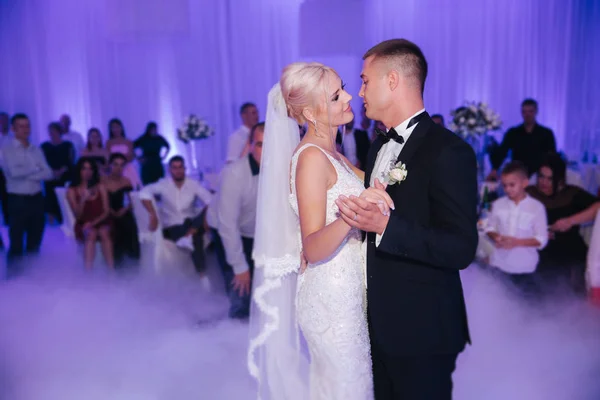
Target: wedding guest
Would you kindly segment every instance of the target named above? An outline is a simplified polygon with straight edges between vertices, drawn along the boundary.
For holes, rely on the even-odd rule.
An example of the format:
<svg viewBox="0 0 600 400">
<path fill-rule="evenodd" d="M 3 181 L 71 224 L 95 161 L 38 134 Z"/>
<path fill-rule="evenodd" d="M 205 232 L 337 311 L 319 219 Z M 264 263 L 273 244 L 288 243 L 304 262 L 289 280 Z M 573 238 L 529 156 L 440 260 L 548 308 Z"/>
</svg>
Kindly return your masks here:
<svg viewBox="0 0 600 400">
<path fill-rule="evenodd" d="M 196 271 L 204 276 L 205 271 L 205 261 L 203 240 L 204 226 L 204 216 L 203 209 L 212 201 L 212 194 L 197 181 L 186 177 L 186 170 L 184 159 L 180 156 L 174 156 L 169 161 L 169 167 L 170 177 L 161 179 L 157 182 L 144 187 L 140 192 L 140 198 L 150 217 L 149 231 L 154 231 L 158 228 L 159 220 L 157 210 L 153 209 L 152 198 L 158 199 L 157 204 L 163 229 L 163 237 L 174 242 L 179 246 L 192 250 L 191 255 Z M 198 202 L 203 203 L 198 208 Z"/>
<path fill-rule="evenodd" d="M 140 247 L 138 235 L 138 230 L 135 218 L 132 211 L 132 205 L 130 195 L 133 188 L 129 179 L 123 176 L 123 170 L 127 162 L 126 157 L 119 153 L 111 154 L 109 161 L 110 172 L 103 181 L 108 193 L 110 208 L 110 213 L 113 224 L 113 244 L 115 264 L 118 266 L 122 265 L 126 256 L 134 260 L 140 260 Z"/>
<path fill-rule="evenodd" d="M 2 158 L 7 187 L 8 197 L 9 231 L 10 246 L 7 257 L 7 269 L 15 268 L 8 273 L 17 272 L 19 265 L 15 262 L 24 255 L 23 245 L 26 240 L 25 253 L 34 254 L 39 251 L 44 231 L 45 220 L 44 215 L 44 200 L 42 194 L 42 182 L 53 177 L 52 171 L 48 165 L 40 148 L 31 144 L 29 140 L 31 132 L 30 120 L 26 114 L 18 113 L 11 118 L 11 124 L 14 137 L 6 141 L 0 151 Z"/>
<path fill-rule="evenodd" d="M 81 156 L 82 151 L 85 146 L 85 142 L 82 135 L 78 132 L 71 130 L 71 119 L 69 115 L 65 114 L 60 117 L 60 123 L 62 127 L 63 140 L 68 141 L 72 143 L 76 153 L 75 156 L 75 160 Z"/>
<path fill-rule="evenodd" d="M 366 116 L 366 110 L 364 104 L 361 109 L 361 129 L 367 132 L 371 131 L 372 120 L 370 119 Z"/>
<path fill-rule="evenodd" d="M 51 224 L 55 221 L 61 224 L 63 219 L 57 197 L 55 192 L 55 188 L 64 186 L 71 178 L 71 173 L 75 163 L 75 148 L 71 142 L 63 140 L 61 133 L 62 128 L 59 122 L 53 122 L 48 125 L 48 131 L 50 140 L 42 143 L 41 147 L 47 163 L 52 170 L 53 174 L 52 178 L 44 182 L 45 202 L 45 209 Z"/>
<path fill-rule="evenodd" d="M 77 240 L 84 244 L 84 262 L 87 269 L 92 268 L 95 257 L 96 242 L 100 241 L 103 255 L 108 268 L 114 268 L 113 244 L 111 234 L 110 207 L 106 188 L 100 181 L 99 171 L 96 163 L 92 159 L 80 158 L 75 168 L 71 185 L 67 192 L 67 199 L 76 219 L 74 229 Z"/>
<path fill-rule="evenodd" d="M 85 157 L 94 161 L 97 165 L 101 175 L 106 174 L 107 170 L 107 165 L 108 153 L 106 148 L 104 147 L 102 134 L 98 128 L 93 127 L 89 129 L 87 136 L 87 142 L 84 148 L 81 153 L 81 156 Z"/>
<path fill-rule="evenodd" d="M 249 149 L 248 140 L 251 128 L 259 122 L 259 114 L 256 105 L 252 103 L 244 103 L 240 109 L 240 113 L 242 121 L 242 126 L 232 133 L 228 140 L 226 163 L 232 162 L 239 159 L 247 154 Z"/>
<path fill-rule="evenodd" d="M 5 175 L 3 169 L 2 160 L 0 157 L 0 198 L 1 208 L 4 224 L 8 226 L 8 193 L 6 187 L 6 180 Z M 5 144 L 5 143 L 9 142 L 12 137 L 9 130 L 10 119 L 8 114 L 5 112 L 0 112 L 0 150 Z M 2 240 L 0 235 L 0 248 L 4 247 Z"/>
<path fill-rule="evenodd" d="M 433 121 L 435 123 L 444 127 L 445 127 L 445 123 L 444 118 L 441 114 L 435 114 L 431 116 L 431 118 Z"/>
<path fill-rule="evenodd" d="M 134 141 L 134 149 L 140 149 L 142 154 L 140 158 L 141 168 L 141 179 L 144 186 L 155 182 L 164 177 L 163 159 L 166 157 L 170 150 L 170 146 L 166 139 L 158 133 L 157 123 L 153 122 L 149 122 L 146 127 L 144 134 Z"/>
<path fill-rule="evenodd" d="M 217 243 L 222 243 L 227 263 L 220 262 L 224 277 L 231 288 L 229 292 L 230 306 L 229 317 L 243 319 L 249 317 L 250 297 L 254 265 L 252 257 L 256 216 L 258 181 L 258 176 L 260 169 L 264 131 L 264 123 L 258 123 L 252 128 L 249 139 L 250 148 L 247 156 L 228 165 L 224 169 L 217 201 L 218 239 Z"/>
<path fill-rule="evenodd" d="M 375 121 L 372 131 L 370 135 L 371 139 L 371 143 L 372 142 L 377 138 L 377 131 L 383 131 L 383 132 L 387 131 L 387 130 L 384 124 L 380 121 Z"/>
<path fill-rule="evenodd" d="M 367 131 L 354 128 L 354 120 L 345 125 L 345 132 L 341 141 L 341 151 L 352 164 L 358 168 L 364 170 L 366 166 L 367 157 L 371 142 L 370 142 Z"/>
<path fill-rule="evenodd" d="M 600 205 L 597 198 L 579 187 L 566 184 L 566 162 L 557 154 L 551 154 L 546 157 L 538 171 L 537 181 L 536 185 L 527 188 L 529 195 L 538 200 L 545 206 L 550 232 L 548 244 L 540 253 L 540 261 L 538 267 L 538 275 L 549 285 L 568 283 L 576 293 L 584 294 L 585 288 L 585 282 L 584 275 L 588 248 L 579 232 L 580 224 L 593 220 Z"/>
<path fill-rule="evenodd" d="M 124 155 L 128 161 L 123 172 L 124 176 L 129 178 L 135 190 L 139 189 L 142 185 L 137 169 L 133 162 L 135 159 L 133 142 L 126 138 L 125 130 L 122 121 L 116 118 L 114 118 L 109 121 L 109 139 L 106 143 L 106 147 L 109 154 L 120 153 Z"/>
<path fill-rule="evenodd" d="M 529 177 L 538 170 L 542 161 L 547 154 L 556 152 L 556 146 L 554 134 L 550 129 L 541 125 L 535 120 L 538 112 L 538 104 L 536 100 L 532 99 L 525 99 L 521 105 L 521 112 L 523 119 L 523 124 L 511 128 L 506 132 L 500 145 L 495 154 L 490 158 L 493 164 L 493 168 L 487 179 L 497 179 L 497 169 L 501 166 L 510 149 L 512 153 L 512 159 L 520 161 L 524 163 L 528 169 Z"/>
<path fill-rule="evenodd" d="M 494 267 L 523 293 L 533 292 L 535 288 L 533 274 L 537 266 L 539 259 L 538 251 L 546 246 L 548 239 L 548 228 L 545 209 L 543 204 L 526 193 L 526 189 L 528 185 L 528 172 L 524 164 L 518 161 L 513 161 L 504 167 L 501 174 L 501 181 L 506 195 L 498 199 L 493 203 L 486 232 L 488 236 L 494 243 L 496 248 L 490 256 L 489 264 Z"/>
</svg>

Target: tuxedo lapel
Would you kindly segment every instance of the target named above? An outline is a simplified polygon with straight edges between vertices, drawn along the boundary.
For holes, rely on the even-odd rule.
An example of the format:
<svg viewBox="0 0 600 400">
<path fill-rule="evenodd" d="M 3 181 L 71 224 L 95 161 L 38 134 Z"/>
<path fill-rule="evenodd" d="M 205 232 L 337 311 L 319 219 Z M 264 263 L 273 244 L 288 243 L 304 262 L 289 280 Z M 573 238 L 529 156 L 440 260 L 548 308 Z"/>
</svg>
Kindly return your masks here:
<svg viewBox="0 0 600 400">
<path fill-rule="evenodd" d="M 375 140 L 370 147 L 367 159 L 367 167 L 365 170 L 365 181 L 364 183 L 366 189 L 370 186 L 370 180 L 376 159 L 379 151 L 383 145 L 383 140 L 378 136 Z"/>
<path fill-rule="evenodd" d="M 423 142 L 428 131 L 434 122 L 433 122 L 430 117 L 426 112 L 426 114 L 417 125 L 404 146 L 399 155 L 396 161 L 396 163 L 400 161 L 403 163 L 408 165 L 408 163 L 416 151 Z"/>
</svg>

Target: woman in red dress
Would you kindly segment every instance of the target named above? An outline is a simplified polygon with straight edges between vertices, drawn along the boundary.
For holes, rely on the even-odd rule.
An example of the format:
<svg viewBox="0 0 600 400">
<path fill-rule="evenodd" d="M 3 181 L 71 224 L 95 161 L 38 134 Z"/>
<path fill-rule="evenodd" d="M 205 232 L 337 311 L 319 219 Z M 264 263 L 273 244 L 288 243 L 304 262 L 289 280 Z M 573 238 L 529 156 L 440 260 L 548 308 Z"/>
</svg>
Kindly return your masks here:
<svg viewBox="0 0 600 400">
<path fill-rule="evenodd" d="M 109 268 L 114 268 L 113 247 L 111 233 L 110 211 L 107 190 L 101 182 L 97 165 L 94 161 L 83 156 L 77 163 L 72 183 L 67 192 L 67 198 L 76 220 L 74 229 L 77 240 L 84 244 L 84 259 L 86 268 L 91 268 L 95 257 L 96 241 L 100 241 L 105 260 Z"/>
</svg>

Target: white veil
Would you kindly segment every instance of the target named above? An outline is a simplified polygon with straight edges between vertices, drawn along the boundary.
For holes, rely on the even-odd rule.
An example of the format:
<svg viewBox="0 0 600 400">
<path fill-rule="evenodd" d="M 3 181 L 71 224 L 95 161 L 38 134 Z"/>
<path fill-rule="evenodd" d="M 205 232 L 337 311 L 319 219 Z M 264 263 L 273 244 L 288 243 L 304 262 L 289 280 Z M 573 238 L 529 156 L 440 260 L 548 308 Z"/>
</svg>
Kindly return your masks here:
<svg viewBox="0 0 600 400">
<path fill-rule="evenodd" d="M 278 82 L 269 92 L 258 191 L 256 224 L 253 256 L 255 263 L 250 323 L 250 340 L 248 352 L 248 370 L 258 383 L 258 398 L 264 400 L 306 399 L 308 395 L 307 369 L 308 361 L 301 351 L 295 306 L 297 272 L 300 265 L 300 238 L 298 220 L 290 205 L 290 163 L 293 152 L 300 140 L 298 124 L 288 117 L 287 108 Z"/>
</svg>

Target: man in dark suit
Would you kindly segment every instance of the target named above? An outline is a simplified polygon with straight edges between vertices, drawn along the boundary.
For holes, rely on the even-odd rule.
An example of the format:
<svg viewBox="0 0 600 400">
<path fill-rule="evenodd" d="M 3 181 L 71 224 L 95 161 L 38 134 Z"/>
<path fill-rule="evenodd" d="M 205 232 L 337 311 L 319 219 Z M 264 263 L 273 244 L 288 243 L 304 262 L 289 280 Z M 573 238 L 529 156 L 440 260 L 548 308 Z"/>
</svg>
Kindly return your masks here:
<svg viewBox="0 0 600 400">
<path fill-rule="evenodd" d="M 493 179 L 498 179 L 497 172 L 510 150 L 512 153 L 512 160 L 523 162 L 527 167 L 529 175 L 536 173 L 547 154 L 556 152 L 556 144 L 554 135 L 552 130 L 539 124 L 536 120 L 538 109 L 538 104 L 536 100 L 532 99 L 525 99 L 521 105 L 521 112 L 523 119 L 523 124 L 511 128 L 506 132 L 500 145 L 491 155 L 492 165 L 493 169 L 488 178 Z"/>
<path fill-rule="evenodd" d="M 409 400 L 446 400 L 452 397 L 452 375 L 458 355 L 470 340 L 466 312 L 459 271 L 470 265 L 474 258 L 478 240 L 476 225 L 477 190 L 476 161 L 474 153 L 468 144 L 446 129 L 434 123 L 424 109 L 423 92 L 427 71 L 427 63 L 419 47 L 403 38 L 381 42 L 365 54 L 362 75 L 363 83 L 359 95 L 364 98 L 368 117 L 383 122 L 388 132 L 380 132 L 369 153 L 365 177 L 365 188 L 373 185 L 387 191 L 396 205 L 389 216 L 382 214 L 376 206 L 355 197 L 341 197 L 337 202 L 345 222 L 367 232 L 367 266 L 368 310 L 375 393 L 376 400 L 396 399 Z"/>
<path fill-rule="evenodd" d="M 339 149 L 353 165 L 362 170 L 366 169 L 367 157 L 371 142 L 370 142 L 367 131 L 358 129 L 354 129 L 354 120 L 345 125 L 345 133 L 338 131 L 336 139 Z"/>
</svg>

